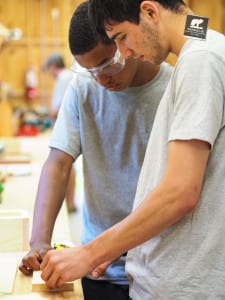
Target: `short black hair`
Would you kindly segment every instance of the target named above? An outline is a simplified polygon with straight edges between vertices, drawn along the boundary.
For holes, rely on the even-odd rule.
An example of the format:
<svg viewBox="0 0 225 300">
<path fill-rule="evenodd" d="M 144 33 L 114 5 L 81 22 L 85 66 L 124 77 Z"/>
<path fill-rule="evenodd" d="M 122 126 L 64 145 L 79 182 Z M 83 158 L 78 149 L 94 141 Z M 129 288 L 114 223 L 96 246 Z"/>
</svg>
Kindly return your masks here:
<svg viewBox="0 0 225 300">
<path fill-rule="evenodd" d="M 93 25 L 100 35 L 104 35 L 105 29 L 105 24 L 109 24 L 114 21 L 119 23 L 121 22 L 128 21 L 139 25 L 140 19 L 140 3 L 145 0 L 89 0 L 89 16 Z M 178 12 L 181 5 L 187 6 L 186 5 L 183 0 L 152 0 L 161 4 L 164 8 L 172 10 Z"/>
<path fill-rule="evenodd" d="M 65 68 L 65 65 L 63 57 L 60 53 L 52 53 L 51 55 L 47 57 L 47 58 L 42 66 L 43 71 L 46 71 L 49 67 L 53 65 L 54 66 L 58 68 L 58 69 L 62 69 Z"/>
<path fill-rule="evenodd" d="M 73 55 L 81 55 L 95 48 L 99 42 L 107 45 L 113 43 L 106 35 L 100 36 L 97 32 L 93 27 L 89 19 L 88 12 L 88 1 L 85 1 L 79 5 L 76 9 L 73 14 L 70 22 L 69 33 L 69 44 L 70 50 Z"/>
</svg>

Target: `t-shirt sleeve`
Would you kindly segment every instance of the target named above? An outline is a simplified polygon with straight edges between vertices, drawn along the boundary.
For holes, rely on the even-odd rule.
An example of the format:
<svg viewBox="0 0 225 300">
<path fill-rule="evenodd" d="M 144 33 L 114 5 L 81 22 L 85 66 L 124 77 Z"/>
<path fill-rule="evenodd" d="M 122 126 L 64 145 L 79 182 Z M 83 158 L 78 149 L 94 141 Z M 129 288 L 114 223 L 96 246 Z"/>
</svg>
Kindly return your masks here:
<svg viewBox="0 0 225 300">
<path fill-rule="evenodd" d="M 223 107 L 224 103 L 223 94 L 223 84 L 224 66 L 222 67 L 217 57 L 204 51 L 199 51 L 185 55 L 184 55 L 177 65 L 174 75 L 172 88 L 173 90 L 173 100 L 170 124 L 169 141 L 174 140 L 187 140 L 196 139 L 208 142 L 212 148 L 223 123 Z"/>
<path fill-rule="evenodd" d="M 79 111 L 78 98 L 76 90 L 76 84 L 73 80 L 69 85 L 64 98 L 58 114 L 57 119 L 54 126 L 50 141 L 50 147 L 63 151 L 70 155 L 75 159 L 79 156 L 81 152 L 80 137 L 80 126 Z"/>
</svg>

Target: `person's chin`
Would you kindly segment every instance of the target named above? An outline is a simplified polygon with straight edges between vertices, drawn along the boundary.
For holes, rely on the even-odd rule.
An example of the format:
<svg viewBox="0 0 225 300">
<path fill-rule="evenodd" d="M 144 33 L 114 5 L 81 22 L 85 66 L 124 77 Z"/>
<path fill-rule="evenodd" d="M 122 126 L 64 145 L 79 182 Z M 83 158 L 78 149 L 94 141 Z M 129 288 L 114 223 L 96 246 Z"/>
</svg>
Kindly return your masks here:
<svg viewBox="0 0 225 300">
<path fill-rule="evenodd" d="M 106 87 L 108 90 L 113 91 L 120 91 L 124 89 L 126 87 L 121 86 L 123 85 L 117 84 L 119 85 L 114 85 Z"/>
</svg>

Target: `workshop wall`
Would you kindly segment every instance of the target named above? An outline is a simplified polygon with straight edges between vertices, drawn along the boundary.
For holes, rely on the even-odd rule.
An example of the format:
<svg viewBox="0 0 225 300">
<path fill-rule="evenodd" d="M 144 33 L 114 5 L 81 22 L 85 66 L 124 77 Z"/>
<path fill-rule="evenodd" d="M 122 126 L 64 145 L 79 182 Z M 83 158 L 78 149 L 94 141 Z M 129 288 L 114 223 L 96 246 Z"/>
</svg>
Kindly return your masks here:
<svg viewBox="0 0 225 300">
<path fill-rule="evenodd" d="M 40 98 L 48 97 L 51 93 L 53 82 L 49 77 L 44 75 L 40 76 L 41 72 L 41 65 L 47 56 L 54 51 L 60 51 L 64 56 L 68 67 L 71 62 L 71 57 L 68 45 L 68 28 L 71 16 L 77 5 L 83 1 L 79 0 L 21 0 L 19 1 L 11 0 L 0 1 L 0 22 L 9 29 L 19 28 L 22 32 L 22 38 L 18 40 L 12 40 L 6 43 L 0 53 L 0 82 L 5 82 L 9 84 L 12 90 L 11 92 L 17 97 L 24 97 L 24 86 L 25 74 L 29 67 L 32 67 L 37 74 L 38 84 L 38 94 Z"/>
<path fill-rule="evenodd" d="M 43 61 L 50 52 L 59 51 L 64 54 L 68 67 L 71 62 L 71 56 L 69 51 L 67 39 L 69 22 L 72 14 L 77 5 L 83 1 L 81 0 L 19 0 L 21 1 L 9 0 L 6 1 L 0 0 L 0 20 L 8 29 L 17 28 L 21 28 L 23 35 L 19 41 L 10 41 L 3 47 L 0 57 L 0 82 L 3 81 L 9 83 L 12 89 L 14 96 L 19 97 L 24 97 L 24 78 L 27 70 L 31 65 L 37 74 L 38 82 L 38 91 L 39 99 L 50 98 L 53 81 L 47 76 L 40 76 L 40 68 Z M 221 32 L 225 33 L 225 0 L 187 0 L 187 2 L 196 14 L 210 16 L 209 26 Z M 169 60 L 172 64 L 176 61 L 176 57 L 170 56 Z"/>
</svg>

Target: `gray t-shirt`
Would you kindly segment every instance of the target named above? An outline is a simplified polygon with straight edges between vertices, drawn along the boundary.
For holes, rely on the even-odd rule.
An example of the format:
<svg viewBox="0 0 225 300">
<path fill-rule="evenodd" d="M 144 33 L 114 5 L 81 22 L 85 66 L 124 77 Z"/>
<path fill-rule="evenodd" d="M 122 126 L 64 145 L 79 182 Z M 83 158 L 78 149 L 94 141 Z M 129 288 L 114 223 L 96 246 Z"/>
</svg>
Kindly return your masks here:
<svg viewBox="0 0 225 300">
<path fill-rule="evenodd" d="M 73 75 L 74 75 L 72 71 L 68 69 L 63 69 L 59 74 L 56 79 L 55 82 L 52 96 L 51 109 L 54 110 L 58 110 L 60 106 L 64 96 L 66 90 L 69 83 L 73 77 Z"/>
<path fill-rule="evenodd" d="M 126 269 L 131 277 L 131 298 L 135 300 L 206 300 L 225 299 L 225 107 L 225 36 L 209 29 L 206 41 L 188 40 L 185 44 L 180 54 L 173 74 L 158 109 L 139 180 L 134 206 L 137 207 L 148 193 L 160 182 L 166 166 L 168 146 L 168 141 L 197 139 L 208 142 L 211 146 L 211 150 L 205 173 L 204 181 L 198 205 L 193 211 L 155 237 L 128 253 Z"/>
<path fill-rule="evenodd" d="M 124 91 L 116 92 L 109 91 L 100 85 L 93 79 L 82 76 L 76 76 L 71 83 L 66 93 L 55 124 L 51 140 L 50 147 L 59 149 L 69 154 L 75 159 L 81 154 L 83 155 L 84 189 L 84 195 L 82 243 L 86 243 L 114 224 L 126 217 L 132 209 L 137 183 L 147 144 L 155 115 L 159 102 L 165 90 L 173 69 L 167 64 L 162 64 L 160 71 L 154 79 L 142 86 L 128 88 Z M 124 268 L 124 256 L 108 268 L 104 278 L 117 283 L 127 284 L 127 279 Z"/>
</svg>

